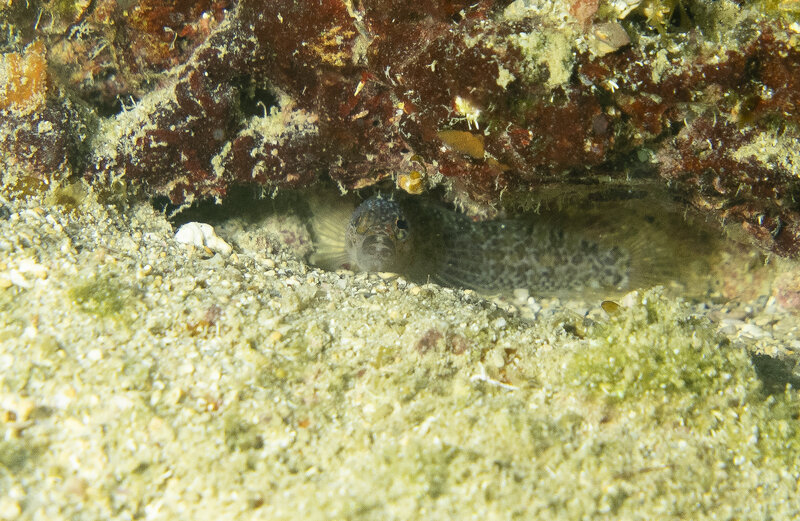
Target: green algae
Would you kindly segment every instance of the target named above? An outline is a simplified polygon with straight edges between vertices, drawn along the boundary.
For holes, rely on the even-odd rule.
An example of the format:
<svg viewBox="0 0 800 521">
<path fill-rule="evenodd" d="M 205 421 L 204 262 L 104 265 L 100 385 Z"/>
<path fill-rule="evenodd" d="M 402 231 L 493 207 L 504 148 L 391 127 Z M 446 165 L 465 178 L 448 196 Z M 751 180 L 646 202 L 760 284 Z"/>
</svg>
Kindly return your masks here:
<svg viewBox="0 0 800 521">
<path fill-rule="evenodd" d="M 715 332 L 704 317 L 681 317 L 676 319 L 677 305 L 668 303 L 651 294 L 637 306 L 620 315 L 615 315 L 607 323 L 597 325 L 591 333 L 590 347 L 580 351 L 570 361 L 566 376 L 576 386 L 587 389 L 596 396 L 614 403 L 647 398 L 659 401 L 673 402 L 676 396 L 692 396 L 690 408 L 716 394 L 741 395 L 741 391 L 755 393 L 757 382 L 754 369 L 743 350 L 727 348 L 728 340 Z"/>
<path fill-rule="evenodd" d="M 86 181 L 82 179 L 71 179 L 67 178 L 61 182 L 53 182 L 50 189 L 47 194 L 46 201 L 49 205 L 59 205 L 63 206 L 68 210 L 79 211 L 81 207 L 89 196 L 91 189 Z"/>
<path fill-rule="evenodd" d="M 665 299 L 657 293 L 650 292 L 633 307 L 613 316 L 607 323 L 598 325 L 592 330 L 587 348 L 580 350 L 567 361 L 565 377 L 568 384 L 582 390 L 586 395 L 605 404 L 606 414 L 617 417 L 626 417 L 634 413 L 656 426 L 680 425 L 700 434 L 721 437 L 728 441 L 716 452 L 721 461 L 745 457 L 765 462 L 778 460 L 794 472 L 798 471 L 797 461 L 800 456 L 800 429 L 796 426 L 800 413 L 800 398 L 796 390 L 788 386 L 782 394 L 769 395 L 759 377 L 749 355 L 741 349 L 732 347 L 728 339 L 716 332 L 706 318 L 684 314 L 679 303 Z"/>
<path fill-rule="evenodd" d="M 263 445 L 263 441 L 259 433 L 257 426 L 251 422 L 244 419 L 240 414 L 231 412 L 225 415 L 224 422 L 224 437 L 225 443 L 231 452 L 236 451 L 245 451 L 253 449 L 260 449 Z"/>
<path fill-rule="evenodd" d="M 797 2 L 790 0 L 757 0 L 754 5 L 768 17 L 782 19 L 791 22 L 800 22 L 800 6 Z"/>
<path fill-rule="evenodd" d="M 84 312 L 101 317 L 111 317 L 120 315 L 129 303 L 132 293 L 132 288 L 111 276 L 102 275 L 97 279 L 88 280 L 71 288 L 69 294 L 72 301 Z"/>
<path fill-rule="evenodd" d="M 764 465 L 784 465 L 788 468 L 796 468 L 800 449 L 800 427 L 798 423 L 800 419 L 800 400 L 796 390 L 788 389 L 784 394 L 777 396 L 770 396 L 763 404 L 761 408 L 754 411 L 756 423 L 752 435 L 757 436 L 760 453 Z"/>
<path fill-rule="evenodd" d="M 28 463 L 31 458 L 32 454 L 31 450 L 23 443 L 18 440 L 10 440 L 0 441 L 0 466 L 9 472 L 14 473 L 20 472 Z"/>
</svg>

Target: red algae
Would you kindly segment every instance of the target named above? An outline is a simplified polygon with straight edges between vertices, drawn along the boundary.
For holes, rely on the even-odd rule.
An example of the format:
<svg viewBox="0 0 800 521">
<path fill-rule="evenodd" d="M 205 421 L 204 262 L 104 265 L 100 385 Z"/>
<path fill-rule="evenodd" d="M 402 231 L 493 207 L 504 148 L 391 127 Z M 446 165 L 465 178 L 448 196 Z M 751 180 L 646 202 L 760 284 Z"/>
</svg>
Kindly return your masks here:
<svg viewBox="0 0 800 521">
<path fill-rule="evenodd" d="M 686 204 L 721 221 L 738 223 L 764 247 L 782 255 L 795 255 L 800 208 L 792 202 L 799 173 L 789 160 L 772 163 L 760 152 L 743 153 L 749 141 L 778 131 L 786 142 L 797 139 L 800 96 L 800 54 L 790 25 L 780 20 L 763 21 L 756 13 L 733 7 L 736 24 L 725 28 L 706 11 L 694 27 L 683 18 L 679 27 L 616 18 L 590 0 L 554 4 L 554 13 L 539 12 L 505 2 L 453 0 L 430 6 L 398 1 L 291 0 L 143 1 L 124 8 L 107 0 L 65 13 L 53 13 L 53 23 L 38 30 L 54 50 L 36 59 L 55 86 L 51 95 L 83 100 L 102 118 L 88 158 L 63 145 L 70 164 L 89 164 L 84 173 L 90 179 L 124 178 L 179 205 L 198 198 L 224 198 L 232 185 L 257 184 L 271 189 L 303 187 L 327 176 L 344 189 L 357 189 L 390 179 L 398 183 L 416 173 L 415 194 L 437 185 L 476 216 L 492 216 L 502 194 L 524 204 L 532 193 L 570 194 L 575 188 L 602 184 L 601 190 L 628 186 L 627 164 L 645 156 L 659 161 L 638 167 L 654 185 L 667 184 Z M 612 25 L 616 37 L 599 53 L 590 41 Z M 21 118 L 21 110 L 8 105 L 4 119 Z M 50 102 L 43 113 L 63 111 L 62 105 Z M 14 60 L 34 51 L 21 46 Z M 45 138 L 31 129 L 29 143 Z"/>
</svg>

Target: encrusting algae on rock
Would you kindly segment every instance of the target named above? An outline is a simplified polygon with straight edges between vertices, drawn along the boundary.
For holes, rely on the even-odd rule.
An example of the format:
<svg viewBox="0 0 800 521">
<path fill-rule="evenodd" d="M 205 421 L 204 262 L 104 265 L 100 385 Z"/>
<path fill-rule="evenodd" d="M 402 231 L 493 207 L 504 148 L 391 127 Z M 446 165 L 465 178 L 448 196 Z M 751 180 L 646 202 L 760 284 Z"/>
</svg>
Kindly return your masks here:
<svg viewBox="0 0 800 521">
<path fill-rule="evenodd" d="M 46 92 L 46 66 L 44 44 L 37 41 L 26 47 L 23 53 L 8 53 L 0 55 L 0 76 L 4 80 L 0 84 L 0 110 L 13 109 L 23 114 L 29 113 L 43 105 Z"/>
</svg>

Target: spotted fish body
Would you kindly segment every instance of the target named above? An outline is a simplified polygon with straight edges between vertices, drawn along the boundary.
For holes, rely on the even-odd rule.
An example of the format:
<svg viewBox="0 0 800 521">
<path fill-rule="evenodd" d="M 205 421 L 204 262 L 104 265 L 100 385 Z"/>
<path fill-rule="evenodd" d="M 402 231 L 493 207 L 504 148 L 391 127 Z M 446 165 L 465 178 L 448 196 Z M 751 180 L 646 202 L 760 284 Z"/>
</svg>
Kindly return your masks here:
<svg viewBox="0 0 800 521">
<path fill-rule="evenodd" d="M 468 288 L 484 293 L 508 293 L 523 287 L 536 295 L 553 295 L 591 290 L 622 290 L 629 284 L 630 256 L 620 247 L 609 247 L 566 231 L 542 219 L 501 220 L 474 222 L 459 213 L 418 198 L 408 198 L 400 202 L 386 197 L 376 196 L 364 201 L 353 211 L 346 225 L 343 255 L 328 257 L 340 259 L 339 266 L 359 271 L 386 271 L 399 273 L 416 282 L 434 282 L 453 287 Z"/>
<path fill-rule="evenodd" d="M 436 280 L 447 285 L 471 288 L 483 292 L 502 293 L 523 287 L 536 294 L 556 294 L 585 292 L 589 290 L 602 290 L 621 289 L 627 286 L 630 266 L 630 257 L 617 247 L 606 248 L 595 242 L 566 232 L 550 223 L 525 220 L 504 220 L 473 223 L 457 214 L 442 235 L 442 247 L 446 253 L 435 274 Z"/>
</svg>

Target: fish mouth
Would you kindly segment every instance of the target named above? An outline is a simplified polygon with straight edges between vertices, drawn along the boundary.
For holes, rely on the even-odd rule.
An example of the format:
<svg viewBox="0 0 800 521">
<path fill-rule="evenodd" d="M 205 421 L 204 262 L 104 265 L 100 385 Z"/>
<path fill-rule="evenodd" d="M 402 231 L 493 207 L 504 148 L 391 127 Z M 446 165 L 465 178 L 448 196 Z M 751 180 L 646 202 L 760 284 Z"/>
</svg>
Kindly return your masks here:
<svg viewBox="0 0 800 521">
<path fill-rule="evenodd" d="M 360 268 L 365 271 L 392 271 L 396 262 L 396 250 L 394 241 L 388 236 L 384 234 L 372 234 L 364 237 L 358 257 L 358 263 Z"/>
</svg>

